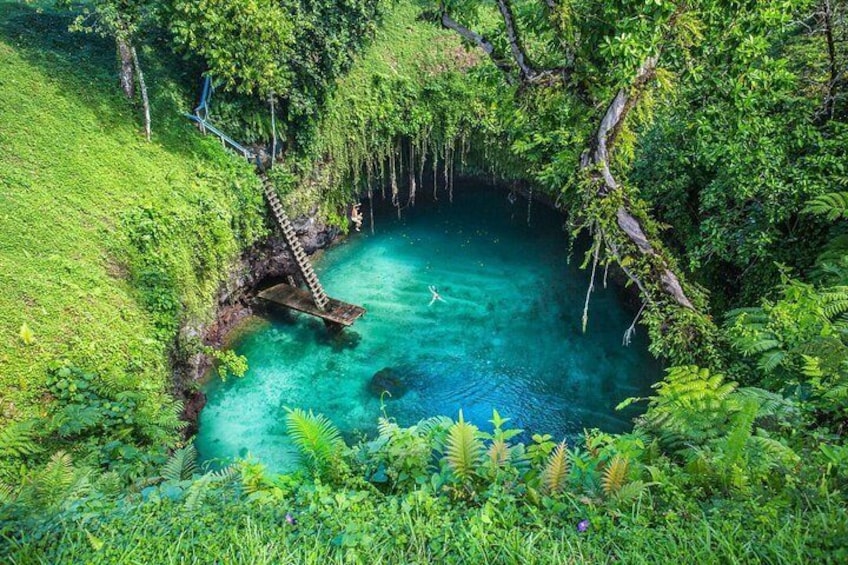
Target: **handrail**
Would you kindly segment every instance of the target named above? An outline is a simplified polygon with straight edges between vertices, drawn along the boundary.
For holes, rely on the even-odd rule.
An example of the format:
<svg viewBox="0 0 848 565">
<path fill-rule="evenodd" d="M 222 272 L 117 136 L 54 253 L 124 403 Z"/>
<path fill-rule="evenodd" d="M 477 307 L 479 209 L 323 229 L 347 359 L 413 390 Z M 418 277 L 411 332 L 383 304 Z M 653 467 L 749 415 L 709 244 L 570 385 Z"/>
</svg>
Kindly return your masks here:
<svg viewBox="0 0 848 565">
<path fill-rule="evenodd" d="M 186 113 L 185 116 L 200 125 L 203 132 L 209 131 L 220 138 L 222 142 L 238 152 L 245 158 L 252 161 L 255 157 L 255 154 L 247 148 L 236 141 L 219 129 L 212 125 L 199 115 Z"/>
</svg>

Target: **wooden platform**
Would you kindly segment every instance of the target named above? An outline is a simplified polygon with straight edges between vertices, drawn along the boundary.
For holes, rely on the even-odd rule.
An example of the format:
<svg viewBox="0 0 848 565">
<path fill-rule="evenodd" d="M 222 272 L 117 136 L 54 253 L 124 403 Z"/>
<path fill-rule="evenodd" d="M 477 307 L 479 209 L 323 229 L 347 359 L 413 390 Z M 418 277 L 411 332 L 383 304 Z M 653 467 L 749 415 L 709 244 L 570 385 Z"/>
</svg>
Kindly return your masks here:
<svg viewBox="0 0 848 565">
<path fill-rule="evenodd" d="M 279 284 L 262 291 L 257 295 L 263 299 L 320 318 L 327 322 L 344 326 L 350 326 L 360 317 L 365 314 L 366 309 L 331 298 L 325 312 L 317 308 L 309 291 L 286 284 Z"/>
</svg>

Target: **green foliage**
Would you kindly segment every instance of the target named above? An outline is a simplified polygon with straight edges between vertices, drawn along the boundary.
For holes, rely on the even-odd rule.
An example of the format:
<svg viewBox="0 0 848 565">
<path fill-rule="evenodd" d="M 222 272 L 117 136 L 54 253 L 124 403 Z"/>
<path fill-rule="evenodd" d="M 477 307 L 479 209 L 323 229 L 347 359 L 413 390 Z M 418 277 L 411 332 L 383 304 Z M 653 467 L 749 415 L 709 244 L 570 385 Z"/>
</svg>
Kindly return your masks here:
<svg viewBox="0 0 848 565">
<path fill-rule="evenodd" d="M 196 463 L 197 455 L 196 449 L 192 444 L 182 448 L 176 449 L 162 469 L 162 479 L 166 481 L 172 481 L 176 482 L 191 479 L 197 471 L 197 467 Z"/>
<path fill-rule="evenodd" d="M 291 76 L 294 72 L 289 57 L 296 43 L 295 29 L 298 24 L 291 17 L 291 7 L 276 0 L 215 0 L 201 4 L 189 1 L 174 0 L 169 7 L 169 22 L 176 41 L 204 59 L 209 67 L 207 72 L 226 88 L 245 94 L 257 94 L 262 98 L 274 93 L 285 96 L 291 84 Z"/>
<path fill-rule="evenodd" d="M 34 439 L 33 421 L 28 422 L 9 424 L 0 430 L 0 457 L 7 458 L 19 458 L 39 452 L 39 447 Z"/>
<path fill-rule="evenodd" d="M 456 478 L 461 483 L 470 481 L 476 474 L 484 452 L 484 447 L 479 435 L 479 431 L 477 427 L 465 421 L 461 410 L 457 421 L 449 428 L 445 442 L 444 455 L 445 461 Z"/>
<path fill-rule="evenodd" d="M 769 387 L 781 389 L 797 398 L 824 424 L 840 426 L 848 407 L 848 374 L 846 370 L 848 351 L 844 338 L 845 324 L 845 313 L 848 308 L 848 287 L 842 286 L 820 288 L 785 277 L 777 300 L 763 300 L 762 306 L 731 311 L 727 316 L 727 330 L 733 345 L 745 356 L 755 360 L 760 379 Z"/>
<path fill-rule="evenodd" d="M 848 219 L 848 193 L 844 192 L 834 192 L 821 195 L 814 198 L 808 202 L 804 209 L 805 212 L 825 217 L 827 220 L 832 222 L 838 219 Z"/>
<path fill-rule="evenodd" d="M 284 122 L 290 127 L 289 139 L 310 134 L 328 93 L 333 89 L 336 80 L 348 69 L 357 50 L 373 32 L 378 15 L 379 3 L 375 0 L 360 0 L 345 2 L 306 2 L 299 0 L 262 0 L 216 1 L 203 4 L 176 0 L 167 4 L 168 25 L 178 44 L 205 60 L 211 76 L 227 89 L 246 94 L 256 94 L 264 99 L 271 95 L 279 98 Z"/>
<path fill-rule="evenodd" d="M 250 562 L 324 563 L 351 560 L 379 563 L 477 562 L 495 554 L 503 562 L 604 561 L 612 550 L 618 559 L 638 561 L 646 556 L 683 563 L 715 563 L 753 558 L 781 562 L 805 561 L 838 562 L 844 557 L 845 511 L 841 492 L 799 488 L 790 480 L 759 480 L 762 475 L 808 474 L 832 479 L 833 463 L 840 461 L 841 452 L 832 447 L 789 462 L 790 468 L 776 463 L 787 449 L 777 447 L 753 427 L 758 405 L 750 403 L 734 417 L 727 435 L 702 448 L 688 466 L 678 466 L 644 444 L 645 436 L 587 432 L 585 449 L 574 449 L 574 472 L 547 475 L 568 476 L 555 496 L 539 495 L 531 484 L 551 465 L 559 467 L 568 455 L 563 443 L 553 445 L 532 471 L 477 491 L 474 497 L 457 498 L 453 489 L 433 488 L 431 480 L 396 483 L 397 490 L 376 489 L 351 474 L 332 486 L 304 476 L 270 475 L 256 462 L 242 462 L 223 471 L 199 475 L 194 468 L 193 447 L 177 450 L 152 484 L 141 488 L 141 494 L 108 495 L 99 481 L 86 483 L 64 454 L 58 454 L 20 490 L 0 498 L 0 535 L 7 541 L 0 554 L 15 561 L 62 558 L 85 562 L 113 562 L 129 557 L 166 563 L 235 557 Z M 383 419 L 381 436 L 399 441 L 426 437 L 431 452 L 439 450 L 447 430 L 458 425 L 434 418 L 404 430 Z M 341 455 L 362 461 L 384 460 L 371 448 Z M 503 432 L 505 420 L 495 413 L 493 420 Z M 179 548 L 174 548 L 174 531 L 181 533 Z M 544 446 L 548 440 L 541 435 L 533 443 Z M 23 511 L 38 507 L 38 515 Z"/>
<path fill-rule="evenodd" d="M 218 362 L 217 374 L 223 381 L 230 375 L 240 378 L 244 376 L 249 368 L 246 356 L 236 354 L 232 349 L 226 349 L 224 350 L 211 348 L 205 348 L 205 352 Z"/>
<path fill-rule="evenodd" d="M 555 495 L 563 490 L 568 476 L 569 466 L 568 452 L 565 441 L 557 445 L 550 455 L 541 473 L 540 479 L 542 491 L 547 494 Z"/>
<path fill-rule="evenodd" d="M 146 144 L 138 134 L 131 107 L 114 87 L 114 45 L 95 36 L 67 32 L 73 17 L 15 2 L 0 4 L 0 131 L 0 218 L 0 257 L 3 290 L 0 300 L 0 426 L 44 415 L 48 366 L 59 358 L 102 378 L 120 373 L 122 386 L 151 395 L 151 404 L 163 401 L 172 384 L 168 356 L 178 324 L 208 322 L 224 272 L 244 248 L 265 233 L 262 194 L 250 167 L 228 156 L 215 141 L 202 138 L 179 115 L 190 103 L 178 81 L 183 69 L 158 51 L 144 50 L 155 120 L 159 123 L 153 144 Z M 24 321 L 33 334 L 34 342 L 26 346 L 18 334 Z"/>
<path fill-rule="evenodd" d="M 730 417 L 737 411 L 737 404 L 733 395 L 737 387 L 736 383 L 725 381 L 724 376 L 720 374 L 712 374 L 710 370 L 693 366 L 681 366 L 668 369 L 665 378 L 654 386 L 658 394 L 649 399 L 649 408 L 643 419 L 644 425 L 650 430 L 654 430 L 662 440 L 670 445 L 679 447 L 693 443 L 698 444 L 710 438 L 716 437 L 726 432 Z M 626 401 L 620 408 L 630 402 Z"/>
<path fill-rule="evenodd" d="M 297 447 L 305 463 L 310 470 L 318 475 L 326 475 L 334 464 L 339 462 L 344 443 L 338 429 L 323 415 L 314 415 L 311 411 L 307 413 L 300 409 L 292 409 L 286 408 L 286 428 L 289 435 Z"/>
</svg>

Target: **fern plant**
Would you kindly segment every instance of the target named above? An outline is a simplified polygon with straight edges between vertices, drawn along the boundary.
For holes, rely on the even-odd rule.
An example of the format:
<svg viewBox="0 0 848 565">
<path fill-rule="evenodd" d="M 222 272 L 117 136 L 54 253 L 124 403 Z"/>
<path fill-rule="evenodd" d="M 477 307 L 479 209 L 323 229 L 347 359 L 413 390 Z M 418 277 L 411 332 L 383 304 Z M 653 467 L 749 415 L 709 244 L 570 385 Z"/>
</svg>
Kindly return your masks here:
<svg viewBox="0 0 848 565">
<path fill-rule="evenodd" d="M 449 429 L 445 442 L 445 461 L 455 477 L 461 482 L 465 482 L 475 477 L 477 465 L 479 464 L 484 452 L 484 446 L 479 436 L 478 428 L 472 424 L 465 421 L 461 410 L 458 419 Z"/>
<path fill-rule="evenodd" d="M 617 453 L 607 464 L 603 472 L 601 483 L 604 492 L 607 496 L 611 497 L 617 494 L 627 483 L 629 467 L 629 460 Z"/>
<path fill-rule="evenodd" d="M 809 201 L 804 209 L 805 212 L 816 215 L 822 216 L 829 221 L 835 221 L 838 219 L 848 219 L 848 192 L 833 192 L 818 196 Z"/>
<path fill-rule="evenodd" d="M 35 440 L 34 421 L 26 421 L 28 422 L 14 423 L 7 425 L 0 430 L 0 459 L 15 458 L 22 458 L 39 452 L 40 448 Z"/>
<path fill-rule="evenodd" d="M 344 445 L 340 432 L 330 420 L 321 414 L 315 415 L 311 410 L 307 413 L 301 409 L 292 409 L 286 408 L 286 425 L 288 434 L 298 449 L 303 462 L 312 471 L 319 474 L 325 473 L 330 464 L 338 458 Z"/>
<path fill-rule="evenodd" d="M 700 444 L 723 433 L 731 416 L 736 412 L 737 404 L 731 396 L 737 387 L 736 383 L 725 381 L 722 374 L 714 374 L 708 369 L 691 366 L 682 366 L 669 368 L 665 379 L 653 386 L 657 391 L 656 395 L 650 399 L 648 411 L 642 419 L 642 424 L 668 446 L 679 449 L 691 444 Z"/>
<path fill-rule="evenodd" d="M 197 457 L 197 451 L 192 443 L 182 448 L 175 450 L 164 466 L 161 475 L 162 480 L 176 482 L 190 480 L 197 471 L 197 467 L 196 463 Z"/>
<path fill-rule="evenodd" d="M 563 491 L 565 487 L 569 472 L 569 457 L 566 442 L 562 441 L 553 450 L 543 468 L 540 477 L 540 487 L 543 493 L 555 495 Z"/>
<path fill-rule="evenodd" d="M 848 414 L 848 361 L 848 346 L 844 338 L 848 329 L 848 286 L 834 286 L 821 288 L 785 278 L 778 300 L 764 301 L 761 307 L 734 311 L 729 314 L 726 326 L 732 345 L 744 355 L 756 359 L 763 383 L 793 395 L 815 412 L 818 420 L 832 420 L 837 426 Z"/>
</svg>

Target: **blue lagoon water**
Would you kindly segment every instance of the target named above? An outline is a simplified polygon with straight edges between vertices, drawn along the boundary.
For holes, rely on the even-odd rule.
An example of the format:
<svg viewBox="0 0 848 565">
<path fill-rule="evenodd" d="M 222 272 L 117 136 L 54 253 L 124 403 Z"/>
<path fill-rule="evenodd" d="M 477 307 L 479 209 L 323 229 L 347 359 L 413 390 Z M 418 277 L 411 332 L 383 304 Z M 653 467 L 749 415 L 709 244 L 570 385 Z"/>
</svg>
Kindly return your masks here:
<svg viewBox="0 0 848 565">
<path fill-rule="evenodd" d="M 387 367 L 403 378 L 409 389 L 401 397 L 384 399 L 386 412 L 404 425 L 438 414 L 456 417 L 461 408 L 466 418 L 485 429 L 494 407 L 516 427 L 564 438 L 594 427 L 615 433 L 629 429 L 634 411 L 616 412 L 613 407 L 628 396 L 645 396 L 660 375 L 660 367 L 648 353 L 644 329 L 640 328 L 629 347 L 622 346 L 622 336 L 636 312 L 626 306 L 622 288 L 602 288 L 599 273 L 586 334 L 581 331 L 581 314 L 590 274 L 578 268 L 586 248 L 577 244 L 570 263 L 562 216 L 534 203 L 531 224 L 527 224 L 527 201 L 521 198 L 510 204 L 506 192 L 489 187 L 464 187 L 454 193 L 454 201 L 422 202 L 404 211 L 401 220 L 389 206 L 376 211 L 376 234 L 365 227 L 325 253 L 315 267 L 329 295 L 367 308 L 367 315 L 337 337 L 328 334 L 319 319 L 272 309 L 238 338 L 232 347 L 248 359 L 250 369 L 243 379 L 213 380 L 205 388 L 209 402 L 201 414 L 197 447 L 205 460 L 253 456 L 275 470 L 289 470 L 295 462 L 294 451 L 285 434 L 284 407 L 301 407 L 325 414 L 350 438 L 374 432 L 382 401 L 367 389 L 373 374 Z M 431 304 L 430 284 L 436 286 L 444 300 Z"/>
</svg>

